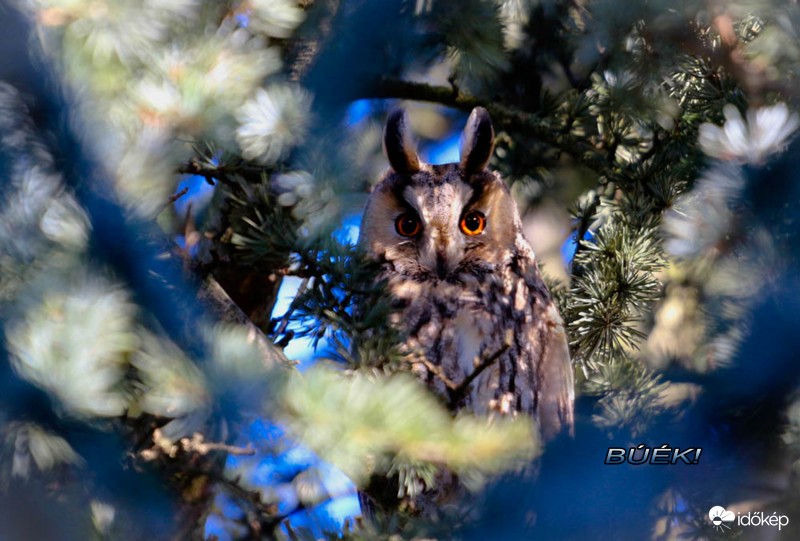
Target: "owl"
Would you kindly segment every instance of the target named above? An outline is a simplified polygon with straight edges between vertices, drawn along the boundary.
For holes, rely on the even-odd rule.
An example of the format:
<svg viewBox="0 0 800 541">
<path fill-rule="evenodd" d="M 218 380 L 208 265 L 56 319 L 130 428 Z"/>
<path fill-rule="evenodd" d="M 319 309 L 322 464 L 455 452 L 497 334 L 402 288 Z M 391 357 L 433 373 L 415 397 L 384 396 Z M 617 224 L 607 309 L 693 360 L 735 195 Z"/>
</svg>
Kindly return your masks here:
<svg viewBox="0 0 800 541">
<path fill-rule="evenodd" d="M 389 115 L 384 132 L 384 150 L 390 166 L 372 191 L 364 212 L 359 242 L 367 255 L 380 263 L 381 278 L 386 280 L 396 311 L 392 323 L 407 337 L 404 345 L 412 361 L 412 371 L 456 411 L 465 409 L 480 415 L 526 413 L 535 419 L 545 440 L 573 429 L 573 374 L 563 322 L 539 272 L 533 250 L 525 238 L 516 204 L 500 176 L 486 167 L 494 149 L 494 132 L 488 112 L 479 106 L 473 110 L 462 133 L 460 162 L 440 165 L 425 164 L 418 157 L 405 113 L 399 109 Z"/>
</svg>

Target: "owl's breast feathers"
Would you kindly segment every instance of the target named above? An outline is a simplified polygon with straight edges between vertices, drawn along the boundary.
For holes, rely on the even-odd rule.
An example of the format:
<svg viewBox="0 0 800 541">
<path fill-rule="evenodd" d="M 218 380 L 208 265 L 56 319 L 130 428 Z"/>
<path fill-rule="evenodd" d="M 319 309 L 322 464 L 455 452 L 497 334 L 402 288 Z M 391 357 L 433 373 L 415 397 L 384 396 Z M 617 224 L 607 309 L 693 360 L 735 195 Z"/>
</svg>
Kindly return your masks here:
<svg viewBox="0 0 800 541">
<path fill-rule="evenodd" d="M 571 432 L 573 425 L 573 374 L 564 327 L 555 305 L 540 275 L 530 247 L 520 234 L 513 248 L 489 273 L 486 268 L 474 273 L 462 272 L 457 280 L 419 280 L 398 272 L 390 262 L 386 263 L 384 274 L 400 309 L 392 323 L 407 334 L 406 348 L 412 356 L 412 370 L 454 408 L 468 408 L 479 414 L 494 413 L 512 415 L 518 412 L 529 414 L 537 419 L 545 438 L 551 438 L 566 428 Z"/>
</svg>

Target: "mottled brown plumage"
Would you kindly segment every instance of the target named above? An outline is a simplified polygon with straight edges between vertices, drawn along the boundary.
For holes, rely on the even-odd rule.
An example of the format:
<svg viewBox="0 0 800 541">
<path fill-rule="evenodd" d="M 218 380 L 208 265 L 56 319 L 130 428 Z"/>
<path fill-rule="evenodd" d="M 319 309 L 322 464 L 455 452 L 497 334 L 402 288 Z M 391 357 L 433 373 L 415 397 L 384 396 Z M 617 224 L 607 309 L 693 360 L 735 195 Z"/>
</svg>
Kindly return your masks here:
<svg viewBox="0 0 800 541">
<path fill-rule="evenodd" d="M 573 427 L 573 375 L 563 323 L 549 292 L 541 278 L 533 252 L 523 234 L 517 206 L 499 175 L 485 168 L 493 149 L 494 134 L 487 111 L 476 107 L 463 131 L 461 162 L 434 166 L 419 160 L 408 130 L 405 115 L 399 110 L 388 117 L 383 146 L 391 166 L 373 190 L 364 213 L 360 242 L 369 255 L 383 264 L 383 275 L 400 310 L 392 323 L 407 334 L 406 346 L 413 357 L 413 371 L 456 409 L 468 409 L 480 414 L 530 414 L 538 423 L 545 440 Z"/>
</svg>

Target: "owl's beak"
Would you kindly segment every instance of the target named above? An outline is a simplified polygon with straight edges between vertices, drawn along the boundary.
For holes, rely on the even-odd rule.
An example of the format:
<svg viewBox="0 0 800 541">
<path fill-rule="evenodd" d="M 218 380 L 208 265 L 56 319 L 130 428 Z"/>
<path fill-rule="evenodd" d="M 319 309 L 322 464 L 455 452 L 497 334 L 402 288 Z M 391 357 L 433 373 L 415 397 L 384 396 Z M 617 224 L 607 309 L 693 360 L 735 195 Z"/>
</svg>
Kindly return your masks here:
<svg viewBox="0 0 800 541">
<path fill-rule="evenodd" d="M 426 266 L 437 276 L 439 280 L 445 280 L 454 269 L 454 256 L 453 252 L 454 246 L 448 232 L 448 223 L 449 217 L 441 217 L 435 216 L 429 222 L 429 227 L 430 235 L 424 251 L 427 257 L 424 258 Z"/>
<path fill-rule="evenodd" d="M 439 279 L 443 280 L 447 277 L 448 273 L 448 269 L 446 252 L 442 249 L 438 249 L 436 253 L 436 272 Z"/>
</svg>

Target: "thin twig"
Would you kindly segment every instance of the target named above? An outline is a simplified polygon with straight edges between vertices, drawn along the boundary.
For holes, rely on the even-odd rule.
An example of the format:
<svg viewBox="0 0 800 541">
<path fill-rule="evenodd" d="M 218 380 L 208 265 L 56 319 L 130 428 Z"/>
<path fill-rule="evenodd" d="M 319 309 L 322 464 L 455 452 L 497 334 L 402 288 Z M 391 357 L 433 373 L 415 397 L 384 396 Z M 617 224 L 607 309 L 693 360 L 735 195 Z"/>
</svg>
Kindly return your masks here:
<svg viewBox="0 0 800 541">
<path fill-rule="evenodd" d="M 247 162 L 238 162 L 234 164 L 225 164 L 215 165 L 211 163 L 205 162 L 198 158 L 193 158 L 188 161 L 181 164 L 176 168 L 176 173 L 181 174 L 202 176 L 208 184 L 214 186 L 219 182 L 230 185 L 234 182 L 229 177 L 235 174 L 260 174 L 268 170 L 264 167 Z"/>
<path fill-rule="evenodd" d="M 239 484 L 240 478 L 232 479 L 222 475 L 214 475 L 213 480 L 218 483 L 232 495 L 248 503 L 262 526 L 270 529 L 285 521 L 294 514 L 305 510 L 309 510 L 334 500 L 353 495 L 357 492 L 350 488 L 340 492 L 332 493 L 326 491 L 325 496 L 313 501 L 306 502 L 299 499 L 293 508 L 279 514 L 276 504 L 262 501 L 260 492 L 249 490 Z M 302 474 L 306 469 L 297 473 L 295 476 Z"/>
<path fill-rule="evenodd" d="M 448 389 L 453 390 L 458 389 L 458 384 L 454 382 L 442 371 L 440 367 L 432 363 L 427 359 L 423 357 L 419 360 L 426 366 L 426 368 L 430 371 L 444 383 Z"/>
<path fill-rule="evenodd" d="M 332 494 L 326 492 L 326 496 L 315 501 L 308 502 L 298 501 L 297 505 L 292 509 L 285 512 L 281 515 L 274 517 L 281 522 L 288 520 L 293 515 L 297 513 L 315 508 L 321 505 L 338 499 L 357 494 L 357 491 L 353 489 L 346 489 L 346 490 Z"/>
<path fill-rule="evenodd" d="M 462 397 L 469 391 L 469 387 L 474 380 L 485 370 L 493 364 L 502 355 L 509 349 L 509 344 L 504 344 L 498 351 L 481 361 L 469 375 L 459 384 L 453 389 L 450 395 L 450 402 L 451 406 L 455 406 Z"/>
<path fill-rule="evenodd" d="M 207 183 L 211 185 L 216 185 L 216 182 L 219 172 L 218 168 L 209 168 L 204 166 L 199 160 L 195 158 L 188 161 L 180 165 L 176 171 L 180 174 L 198 175 L 204 177 Z"/>
<path fill-rule="evenodd" d="M 249 504 L 252 513 L 258 525 L 271 530 L 280 523 L 277 504 L 263 501 L 259 492 L 254 490 L 250 490 L 240 485 L 240 478 L 231 479 L 222 474 L 214 474 L 211 479 L 229 493 L 233 497 L 237 498 L 240 502 Z M 248 525 L 252 531 L 254 525 L 251 523 Z"/>
<path fill-rule="evenodd" d="M 576 271 L 574 263 L 577 255 L 583 249 L 583 245 L 581 243 L 589 230 L 591 224 L 596 215 L 597 208 L 600 202 L 600 196 L 596 191 L 592 200 L 585 212 L 583 212 L 578 222 L 575 226 L 575 241 L 576 247 L 573 253 L 570 265 L 572 274 L 576 274 L 575 271 Z"/>
<path fill-rule="evenodd" d="M 189 189 L 188 187 L 184 187 L 184 188 L 174 194 L 168 198 L 168 200 L 167 205 L 175 203 L 176 201 L 188 193 Z"/>
<path fill-rule="evenodd" d="M 256 454 L 255 449 L 248 443 L 247 447 L 234 446 L 219 442 L 210 442 L 206 441 L 201 433 L 196 433 L 190 438 L 181 438 L 180 443 L 184 451 L 189 452 L 196 452 L 202 454 L 207 454 L 213 451 L 221 451 L 227 454 L 237 456 L 252 456 Z"/>
<path fill-rule="evenodd" d="M 179 199 L 188 193 L 189 189 L 188 187 L 185 187 L 169 197 L 166 202 L 159 211 L 158 214 L 159 214 L 168 208 L 172 205 Z"/>
<path fill-rule="evenodd" d="M 273 340 L 285 332 L 292 314 L 296 310 L 297 306 L 295 302 L 292 302 L 286 312 L 282 317 L 278 326 L 273 334 Z M 309 279 L 307 276 L 301 282 L 295 295 L 295 299 L 306 292 Z"/>
</svg>

